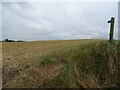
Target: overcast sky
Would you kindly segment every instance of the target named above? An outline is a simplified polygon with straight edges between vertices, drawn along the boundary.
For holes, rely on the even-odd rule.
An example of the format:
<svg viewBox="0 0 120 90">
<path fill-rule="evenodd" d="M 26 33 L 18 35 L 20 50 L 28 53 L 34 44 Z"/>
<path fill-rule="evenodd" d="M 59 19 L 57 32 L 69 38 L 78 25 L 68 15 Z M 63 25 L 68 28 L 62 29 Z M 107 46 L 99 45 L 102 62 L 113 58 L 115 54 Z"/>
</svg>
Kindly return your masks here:
<svg viewBox="0 0 120 90">
<path fill-rule="evenodd" d="M 112 16 L 116 17 L 114 38 L 118 39 L 117 38 L 118 30 L 118 15 L 118 3 L 116 2 L 83 2 L 85 3 L 79 2 L 53 2 L 38 2 L 40 3 L 34 2 L 3 2 L 2 5 L 2 38 L 5 39 L 5 38 L 17 40 L 51 40 L 70 39 L 84 39 L 103 38 L 108 39 L 109 29 L 109 25 L 107 22 L 110 18 Z"/>
</svg>

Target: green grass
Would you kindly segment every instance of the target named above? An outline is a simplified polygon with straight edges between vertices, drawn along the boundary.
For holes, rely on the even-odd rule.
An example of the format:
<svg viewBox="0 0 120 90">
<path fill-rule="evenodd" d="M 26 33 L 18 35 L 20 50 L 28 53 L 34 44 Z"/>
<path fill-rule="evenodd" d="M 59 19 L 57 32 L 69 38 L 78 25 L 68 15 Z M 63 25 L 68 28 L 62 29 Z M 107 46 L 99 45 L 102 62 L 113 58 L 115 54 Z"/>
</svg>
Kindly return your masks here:
<svg viewBox="0 0 120 90">
<path fill-rule="evenodd" d="M 88 41 L 75 46 L 75 45 L 73 46 L 57 49 L 44 55 L 42 59 L 47 64 L 51 64 L 47 61 L 54 63 L 63 63 L 64 66 L 60 71 L 59 75 L 54 78 L 50 83 L 51 83 L 51 87 L 59 87 L 72 88 L 76 87 L 85 88 L 102 88 L 119 87 L 120 83 L 120 77 L 117 75 L 120 75 L 120 69 L 118 57 L 120 53 L 119 53 L 118 49 L 119 45 L 118 46 L 118 41 L 114 41 L 112 45 L 111 45 L 106 41 L 105 40 L 101 41 L 94 40 L 92 41 Z"/>
<path fill-rule="evenodd" d="M 51 86 L 55 88 L 74 88 L 78 87 L 78 86 L 75 79 L 74 74 L 74 66 L 72 64 L 68 64 L 64 66 L 61 71 L 59 75 L 52 80 L 51 83 L 52 85 Z"/>
</svg>

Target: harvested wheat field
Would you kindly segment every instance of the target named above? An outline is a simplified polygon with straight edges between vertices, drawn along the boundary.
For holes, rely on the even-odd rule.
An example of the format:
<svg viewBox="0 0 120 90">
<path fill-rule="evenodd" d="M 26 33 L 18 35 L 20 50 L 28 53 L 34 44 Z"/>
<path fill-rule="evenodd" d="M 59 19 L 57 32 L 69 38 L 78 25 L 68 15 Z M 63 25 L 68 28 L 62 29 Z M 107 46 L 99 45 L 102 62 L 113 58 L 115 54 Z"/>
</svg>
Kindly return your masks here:
<svg viewBox="0 0 120 90">
<path fill-rule="evenodd" d="M 109 44 L 106 40 L 94 40 L 90 39 L 92 40 L 65 40 L 47 41 L 43 41 L 23 42 L 3 42 L 2 44 L 2 48 L 3 74 L 3 88 L 41 88 L 50 87 L 54 88 L 55 87 L 60 88 L 58 87 L 65 88 L 90 88 L 111 87 L 116 87 L 120 86 L 118 74 L 119 76 L 119 64 L 118 59 L 119 55 L 118 45 L 118 41 L 115 41 L 113 45 L 111 46 Z"/>
<path fill-rule="evenodd" d="M 41 55 L 42 55 L 51 50 L 58 48 L 60 48 L 68 46 L 75 44 L 77 44 L 81 41 L 77 40 L 73 40 L 75 41 L 43 41 L 25 42 L 4 42 L 2 43 L 3 59 L 3 86 L 6 87 L 40 87 L 38 86 L 43 85 L 50 79 L 51 79 L 58 74 L 59 69 L 63 66 L 62 65 L 61 63 L 44 66 L 41 65 Z"/>
</svg>

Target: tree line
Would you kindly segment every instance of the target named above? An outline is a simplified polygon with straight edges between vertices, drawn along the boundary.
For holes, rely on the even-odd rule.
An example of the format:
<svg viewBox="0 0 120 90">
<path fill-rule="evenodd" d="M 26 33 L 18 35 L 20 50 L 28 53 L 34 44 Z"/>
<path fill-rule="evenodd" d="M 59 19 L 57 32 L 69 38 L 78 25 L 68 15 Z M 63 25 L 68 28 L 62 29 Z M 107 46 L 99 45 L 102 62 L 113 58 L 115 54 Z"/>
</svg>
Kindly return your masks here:
<svg viewBox="0 0 120 90">
<path fill-rule="evenodd" d="M 14 40 L 6 39 L 1 42 L 26 42 L 21 40 L 16 41 Z"/>
</svg>

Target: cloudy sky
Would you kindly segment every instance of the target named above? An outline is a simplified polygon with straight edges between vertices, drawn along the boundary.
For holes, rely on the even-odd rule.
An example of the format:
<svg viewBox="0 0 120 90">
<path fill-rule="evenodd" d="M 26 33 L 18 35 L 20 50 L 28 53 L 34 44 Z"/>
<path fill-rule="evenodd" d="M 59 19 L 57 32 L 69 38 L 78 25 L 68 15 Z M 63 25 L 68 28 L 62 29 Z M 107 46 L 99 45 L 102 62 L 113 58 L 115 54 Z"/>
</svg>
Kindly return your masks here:
<svg viewBox="0 0 120 90">
<path fill-rule="evenodd" d="M 119 16 L 118 21 L 118 38 L 120 41 L 120 1 L 118 4 L 118 18 Z"/>
<path fill-rule="evenodd" d="M 2 2 L 2 39 L 9 38 L 7 39 L 22 40 L 29 40 L 27 41 L 36 40 L 51 40 L 70 39 L 85 39 L 102 38 L 108 39 L 109 29 L 109 25 L 107 22 L 110 18 L 112 16 L 116 17 L 115 28 L 115 32 L 114 36 L 117 40 L 118 28 L 118 19 L 117 21 L 118 15 L 118 3 L 116 2 L 38 2 Z"/>
</svg>

